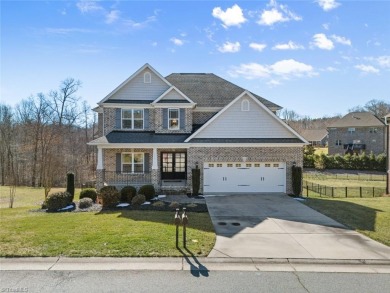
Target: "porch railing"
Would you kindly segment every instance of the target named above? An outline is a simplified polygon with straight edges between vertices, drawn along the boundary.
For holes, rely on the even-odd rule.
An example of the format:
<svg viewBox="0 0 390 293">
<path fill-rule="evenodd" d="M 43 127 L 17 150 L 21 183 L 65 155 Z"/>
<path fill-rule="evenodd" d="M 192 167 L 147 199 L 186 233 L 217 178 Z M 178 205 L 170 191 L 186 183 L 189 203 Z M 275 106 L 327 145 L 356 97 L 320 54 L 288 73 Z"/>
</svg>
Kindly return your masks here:
<svg viewBox="0 0 390 293">
<path fill-rule="evenodd" d="M 104 176 L 103 180 L 106 184 L 110 185 L 119 186 L 139 186 L 152 183 L 151 173 L 150 172 L 146 173 L 124 173 L 112 171 L 104 171 Z"/>
</svg>

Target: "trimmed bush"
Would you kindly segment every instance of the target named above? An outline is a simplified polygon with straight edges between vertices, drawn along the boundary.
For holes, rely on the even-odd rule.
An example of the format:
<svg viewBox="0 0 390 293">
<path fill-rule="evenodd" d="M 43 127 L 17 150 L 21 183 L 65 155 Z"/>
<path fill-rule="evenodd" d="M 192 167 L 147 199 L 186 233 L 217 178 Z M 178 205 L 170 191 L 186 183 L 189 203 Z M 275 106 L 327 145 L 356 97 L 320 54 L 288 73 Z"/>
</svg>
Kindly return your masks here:
<svg viewBox="0 0 390 293">
<path fill-rule="evenodd" d="M 134 196 L 131 202 L 132 205 L 135 206 L 139 206 L 145 202 L 146 200 L 144 195 L 143 194 L 139 194 L 135 196 Z"/>
<path fill-rule="evenodd" d="M 161 201 L 157 201 L 153 203 L 152 206 L 157 207 L 164 207 L 165 205 L 165 203 Z"/>
<path fill-rule="evenodd" d="M 301 194 L 302 188 L 302 168 L 297 166 L 293 166 L 292 169 L 292 183 L 293 193 L 295 196 L 299 196 Z"/>
<path fill-rule="evenodd" d="M 175 209 L 180 207 L 180 204 L 179 203 L 174 201 L 175 202 L 171 202 L 169 206 L 171 208 Z"/>
<path fill-rule="evenodd" d="M 66 191 L 72 195 L 72 200 L 73 202 L 75 191 L 75 175 L 72 173 L 67 173 L 67 187 Z"/>
<path fill-rule="evenodd" d="M 60 209 L 64 208 L 72 203 L 73 196 L 70 193 L 66 192 L 59 192 L 48 195 L 48 196 L 45 201 L 45 205 L 48 211 L 56 211 Z"/>
<path fill-rule="evenodd" d="M 138 193 L 144 195 L 146 200 L 149 201 L 153 198 L 155 197 L 155 190 L 153 185 L 144 185 L 139 189 Z"/>
<path fill-rule="evenodd" d="M 120 191 L 121 197 L 120 196 L 120 201 L 123 202 L 131 203 L 132 199 L 136 196 L 137 192 L 135 187 L 131 186 L 127 186 L 121 189 L 123 190 Z"/>
<path fill-rule="evenodd" d="M 120 194 L 116 188 L 115 186 L 106 186 L 101 189 L 99 194 L 102 200 L 102 204 L 103 208 L 111 208 L 116 207 L 120 199 Z"/>
<path fill-rule="evenodd" d="M 81 209 L 85 209 L 91 207 L 93 204 L 93 200 L 91 198 L 87 197 L 80 199 L 79 204 L 79 208 Z"/>
<path fill-rule="evenodd" d="M 192 189 L 193 191 L 192 196 L 197 196 L 199 195 L 200 183 L 200 169 L 192 169 Z"/>
<path fill-rule="evenodd" d="M 97 193 L 95 189 L 89 188 L 87 189 L 83 189 L 80 193 L 79 199 L 88 198 L 92 199 L 92 200 L 95 204 L 97 197 Z"/>
</svg>

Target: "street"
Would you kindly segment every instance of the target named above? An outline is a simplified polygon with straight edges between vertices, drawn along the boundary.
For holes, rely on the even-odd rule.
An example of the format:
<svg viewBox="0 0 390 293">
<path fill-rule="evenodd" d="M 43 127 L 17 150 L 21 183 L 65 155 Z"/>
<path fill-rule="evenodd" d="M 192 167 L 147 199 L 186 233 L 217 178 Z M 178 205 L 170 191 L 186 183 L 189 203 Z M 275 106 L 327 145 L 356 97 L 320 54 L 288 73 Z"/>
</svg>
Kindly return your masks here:
<svg viewBox="0 0 390 293">
<path fill-rule="evenodd" d="M 341 292 L 345 293 L 352 292 L 390 292 L 390 274 L 350 273 L 324 273 L 302 272 L 218 271 L 197 270 L 185 271 L 163 271 L 123 270 L 113 271 L 1 271 L 1 292 L 117 292 L 240 292 Z"/>
</svg>

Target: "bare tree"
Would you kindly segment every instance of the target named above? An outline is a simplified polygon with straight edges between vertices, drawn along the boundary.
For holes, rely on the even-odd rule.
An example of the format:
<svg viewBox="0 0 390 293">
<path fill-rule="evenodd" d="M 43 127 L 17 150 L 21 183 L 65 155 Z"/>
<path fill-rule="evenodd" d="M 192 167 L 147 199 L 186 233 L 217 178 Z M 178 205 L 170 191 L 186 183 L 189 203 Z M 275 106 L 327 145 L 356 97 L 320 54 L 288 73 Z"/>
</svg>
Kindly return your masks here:
<svg viewBox="0 0 390 293">
<path fill-rule="evenodd" d="M 370 112 L 378 117 L 378 118 L 383 119 L 383 118 L 386 114 L 390 113 L 390 103 L 384 102 L 386 101 L 373 99 L 369 101 L 363 106 L 356 106 L 348 110 L 349 113 L 354 112 Z"/>
<path fill-rule="evenodd" d="M 12 138 L 13 119 L 12 116 L 12 109 L 8 106 L 0 104 L 0 163 L 1 181 L 1 185 L 4 186 L 5 184 L 6 178 L 9 174 L 9 170 L 11 150 Z"/>
</svg>

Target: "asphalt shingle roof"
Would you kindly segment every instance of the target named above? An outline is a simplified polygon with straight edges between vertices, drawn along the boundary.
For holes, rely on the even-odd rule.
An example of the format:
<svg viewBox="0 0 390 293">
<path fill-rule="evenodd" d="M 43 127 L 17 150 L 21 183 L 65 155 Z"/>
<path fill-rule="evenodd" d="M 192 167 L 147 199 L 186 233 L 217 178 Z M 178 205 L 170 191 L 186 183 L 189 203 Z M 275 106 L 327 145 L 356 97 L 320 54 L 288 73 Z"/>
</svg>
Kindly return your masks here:
<svg viewBox="0 0 390 293">
<path fill-rule="evenodd" d="M 224 107 L 242 93 L 246 90 L 212 73 L 174 73 L 167 76 L 166 79 L 175 86 L 200 107 Z M 255 97 L 267 107 L 277 110 L 282 108 L 278 105 L 273 103 L 257 95 L 252 93 Z"/>
<path fill-rule="evenodd" d="M 189 141 L 189 142 L 194 143 L 303 143 L 303 141 L 298 138 L 194 138 Z"/>
<path fill-rule="evenodd" d="M 325 138 L 328 134 L 328 131 L 325 129 L 305 129 L 300 132 L 301 136 L 302 136 L 308 141 L 320 141 Z"/>
<path fill-rule="evenodd" d="M 384 126 L 384 122 L 371 113 L 369 112 L 353 112 L 346 115 L 339 120 L 336 121 L 329 126 L 329 128 L 338 127 L 361 127 L 380 126 Z"/>
<path fill-rule="evenodd" d="M 148 132 L 141 132 L 119 131 L 115 131 L 115 130 L 106 135 L 106 139 L 108 143 L 180 143 L 184 142 L 186 138 L 190 136 L 190 134 L 159 134 L 152 131 Z"/>
</svg>

